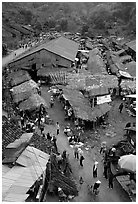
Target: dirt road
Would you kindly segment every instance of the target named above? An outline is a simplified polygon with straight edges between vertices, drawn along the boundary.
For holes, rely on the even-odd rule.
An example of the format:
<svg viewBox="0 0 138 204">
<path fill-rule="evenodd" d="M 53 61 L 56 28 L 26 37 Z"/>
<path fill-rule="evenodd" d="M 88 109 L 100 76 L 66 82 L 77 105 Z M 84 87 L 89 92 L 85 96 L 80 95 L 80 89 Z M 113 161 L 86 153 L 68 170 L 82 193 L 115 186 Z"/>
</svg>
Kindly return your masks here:
<svg viewBox="0 0 138 204">
<path fill-rule="evenodd" d="M 83 148 L 85 160 L 84 161 L 84 168 L 80 167 L 79 163 L 74 157 L 73 153 L 73 149 L 69 146 L 67 138 L 63 133 L 63 129 L 68 122 L 64 120 L 64 113 L 61 104 L 57 101 L 56 100 L 55 105 L 52 109 L 50 107 L 48 111 L 50 117 L 54 120 L 55 124 L 58 121 L 60 125 L 61 129 L 60 134 L 57 139 L 57 145 L 60 152 L 64 150 L 68 151 L 70 161 L 72 168 L 74 177 L 78 185 L 79 190 L 79 194 L 74 200 L 74 202 L 88 202 L 92 201 L 99 202 L 130 202 L 130 200 L 125 192 L 117 182 L 118 181 L 114 181 L 114 186 L 113 190 L 109 189 L 108 186 L 108 182 L 103 176 L 103 167 L 101 155 L 99 153 L 99 148 L 100 147 L 96 146 L 88 151 L 84 150 Z M 116 131 L 116 136 L 112 138 L 108 138 L 104 133 L 104 132 L 100 130 L 98 134 L 101 134 L 101 140 L 99 141 L 106 140 L 108 144 L 112 144 L 120 138 L 122 137 L 123 132 L 122 128 L 128 120 L 128 116 L 124 109 L 123 114 L 122 112 L 121 116 L 117 109 L 120 102 L 121 101 L 116 101 L 113 105 L 113 107 L 109 115 L 109 120 L 111 124 L 111 128 Z M 100 192 L 99 195 L 98 195 L 95 200 L 91 195 L 88 194 L 88 190 L 87 185 L 93 184 L 98 178 L 101 182 Z M 92 167 L 94 163 L 95 159 L 99 162 L 98 171 L 98 177 L 97 179 L 92 178 Z M 43 87 L 42 90 L 42 95 L 45 99 L 47 101 L 51 100 L 50 99 L 50 95 L 47 91 L 47 88 Z M 45 132 L 49 131 L 54 134 L 56 133 L 55 125 L 47 125 L 45 128 Z M 79 177 L 82 176 L 84 180 L 84 182 L 81 188 L 79 186 Z"/>
</svg>

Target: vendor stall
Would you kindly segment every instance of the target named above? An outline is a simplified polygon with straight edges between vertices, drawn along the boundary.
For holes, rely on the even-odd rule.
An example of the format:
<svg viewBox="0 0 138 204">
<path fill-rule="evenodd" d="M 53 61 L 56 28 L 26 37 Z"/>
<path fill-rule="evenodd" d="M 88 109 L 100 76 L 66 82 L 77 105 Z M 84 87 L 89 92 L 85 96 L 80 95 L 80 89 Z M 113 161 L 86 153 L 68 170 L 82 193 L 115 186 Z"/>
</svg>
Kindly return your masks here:
<svg viewBox="0 0 138 204">
<path fill-rule="evenodd" d="M 121 91 L 121 95 L 123 96 L 124 95 L 131 94 L 135 94 L 136 92 L 136 80 L 134 79 L 135 80 L 131 80 L 127 79 L 129 80 L 122 80 L 120 85 Z"/>
<path fill-rule="evenodd" d="M 29 80 L 29 81 L 23 83 L 19 85 L 14 87 L 10 90 L 12 94 L 13 100 L 16 103 L 18 103 L 28 98 L 29 98 L 29 97 L 33 92 L 34 94 L 38 93 L 39 88 L 37 84 L 33 80 Z"/>
<path fill-rule="evenodd" d="M 13 87 L 23 83 L 24 82 L 29 81 L 31 78 L 29 74 L 28 73 L 28 72 L 21 70 L 20 71 L 14 72 L 12 72 L 9 76 L 11 86 Z"/>
<path fill-rule="evenodd" d="M 129 114 L 133 116 L 136 116 L 136 94 L 132 94 L 124 96 L 125 100 L 125 106 Z"/>
<path fill-rule="evenodd" d="M 29 111 L 34 110 L 40 107 L 41 104 L 45 105 L 43 106 L 47 108 L 48 106 L 43 98 L 37 94 L 32 94 L 28 99 L 20 103 L 19 106 L 20 110 L 31 110 Z"/>
</svg>

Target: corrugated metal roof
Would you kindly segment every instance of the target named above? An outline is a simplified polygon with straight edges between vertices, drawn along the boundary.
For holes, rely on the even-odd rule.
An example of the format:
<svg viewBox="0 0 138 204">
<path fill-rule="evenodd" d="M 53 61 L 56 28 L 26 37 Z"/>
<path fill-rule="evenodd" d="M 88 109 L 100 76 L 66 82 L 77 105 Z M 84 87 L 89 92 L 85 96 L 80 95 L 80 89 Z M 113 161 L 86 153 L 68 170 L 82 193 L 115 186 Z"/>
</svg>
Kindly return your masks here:
<svg viewBox="0 0 138 204">
<path fill-rule="evenodd" d="M 33 135 L 33 133 L 25 133 L 23 134 L 22 135 L 19 139 L 17 139 L 12 143 L 11 143 L 5 148 L 15 148 L 19 147 L 22 143 L 27 142 L 27 144 L 32 137 Z"/>
<path fill-rule="evenodd" d="M 2 165 L 2 175 L 3 175 L 8 172 L 11 168 L 6 165 Z"/>
<path fill-rule="evenodd" d="M 59 38 L 52 40 L 46 43 L 40 45 L 40 46 L 33 48 L 27 52 L 22 54 L 22 55 L 16 58 L 16 59 L 11 62 L 12 63 L 30 55 L 43 49 L 46 50 L 47 50 L 53 53 L 62 57 L 71 61 L 74 61 L 79 47 L 79 44 L 75 42 L 64 37 L 59 37 Z"/>
<path fill-rule="evenodd" d="M 22 152 L 22 153 L 16 161 L 16 163 L 17 163 L 24 166 L 29 166 L 33 164 L 34 163 L 38 163 L 42 165 L 43 166 L 45 166 L 49 158 L 49 155 L 33 147 L 29 146 Z"/>
<path fill-rule="evenodd" d="M 136 51 L 136 40 L 132 41 L 125 44 L 133 50 Z"/>
<path fill-rule="evenodd" d="M 2 177 L 2 200 L 4 201 L 17 202 L 21 202 L 25 201 L 28 196 L 26 193 L 29 189 L 40 176 L 44 171 L 46 167 L 46 164 L 49 158 L 49 155 L 33 147 L 28 146 L 26 149 L 28 150 L 26 151 L 25 151 L 21 154 L 20 158 L 23 158 L 23 155 L 22 155 L 24 152 L 24 157 L 26 157 L 26 160 L 28 160 L 28 157 L 31 161 L 31 165 L 26 165 L 26 167 L 16 166 L 15 166 L 8 171 L 8 173 L 4 173 Z M 20 159 L 20 165 L 22 161 Z M 36 159 L 34 159 L 35 156 Z"/>
</svg>

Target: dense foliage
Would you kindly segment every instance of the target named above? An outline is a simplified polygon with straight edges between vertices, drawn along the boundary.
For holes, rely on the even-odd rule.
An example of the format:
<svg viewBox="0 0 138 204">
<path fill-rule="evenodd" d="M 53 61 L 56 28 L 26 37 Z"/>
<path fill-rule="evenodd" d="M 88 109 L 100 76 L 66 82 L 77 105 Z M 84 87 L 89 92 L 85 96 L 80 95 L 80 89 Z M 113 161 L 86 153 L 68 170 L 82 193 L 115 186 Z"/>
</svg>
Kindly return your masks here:
<svg viewBox="0 0 138 204">
<path fill-rule="evenodd" d="M 13 2 L 2 2 L 2 20 L 4 26 L 8 22 L 13 22 L 19 24 L 31 24 L 34 29 L 39 30 L 47 31 L 51 28 L 55 27 L 59 31 L 81 32 L 83 33 L 87 32 L 89 36 L 100 34 L 108 34 L 108 29 L 115 29 L 115 33 L 122 36 L 132 35 L 135 39 L 136 27 L 136 2 L 102 2 L 104 3 L 96 2 L 37 2 L 19 2 L 21 3 Z"/>
</svg>

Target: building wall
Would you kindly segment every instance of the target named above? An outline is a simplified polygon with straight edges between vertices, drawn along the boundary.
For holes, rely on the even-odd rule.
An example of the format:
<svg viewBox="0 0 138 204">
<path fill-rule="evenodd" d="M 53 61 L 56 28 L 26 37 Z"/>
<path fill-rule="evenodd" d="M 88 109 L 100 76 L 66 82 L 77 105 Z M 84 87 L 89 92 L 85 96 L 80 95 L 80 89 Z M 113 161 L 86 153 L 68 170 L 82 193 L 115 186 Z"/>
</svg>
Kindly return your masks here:
<svg viewBox="0 0 138 204">
<path fill-rule="evenodd" d="M 46 50 L 42 50 L 40 51 L 39 51 L 31 55 L 27 56 L 26 57 L 19 60 L 10 64 L 10 67 L 17 69 L 19 69 L 24 66 L 30 66 L 35 63 L 36 63 L 36 68 L 39 69 L 43 63 L 44 65 L 50 62 L 52 62 L 52 64 L 65 66 L 66 67 L 70 67 L 71 65 L 71 61 L 61 57 L 62 56 L 59 56 Z"/>
</svg>

